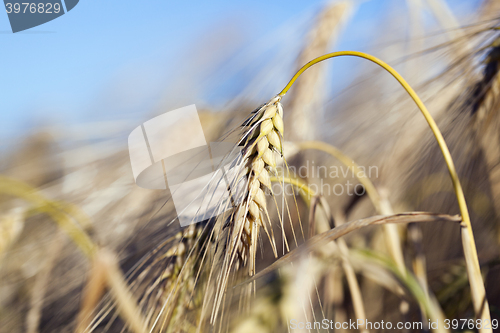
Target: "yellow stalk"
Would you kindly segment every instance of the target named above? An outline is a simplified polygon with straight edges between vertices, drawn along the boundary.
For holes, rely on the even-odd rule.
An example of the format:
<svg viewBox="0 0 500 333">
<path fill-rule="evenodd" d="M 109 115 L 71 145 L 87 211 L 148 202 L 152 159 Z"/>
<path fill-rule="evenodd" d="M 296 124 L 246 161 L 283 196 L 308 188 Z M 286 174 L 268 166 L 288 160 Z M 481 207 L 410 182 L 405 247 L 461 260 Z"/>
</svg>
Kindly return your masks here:
<svg viewBox="0 0 500 333">
<path fill-rule="evenodd" d="M 283 97 L 290 88 L 302 73 L 312 66 L 327 59 L 342 56 L 353 56 L 366 59 L 382 67 L 396 79 L 411 97 L 422 113 L 434 135 L 445 160 L 454 188 L 462 218 L 462 241 L 474 308 L 476 317 L 485 320 L 490 320 L 489 306 L 486 297 L 485 289 L 481 274 L 473 233 L 470 219 L 462 187 L 451 155 L 443 136 L 434 120 L 424 104 L 413 89 L 397 71 L 387 64 L 374 56 L 362 52 L 354 51 L 341 51 L 327 54 L 314 59 L 306 64 L 296 73 L 285 87 L 278 95 Z M 491 332 L 491 329 L 482 329 L 481 332 Z"/>
<path fill-rule="evenodd" d="M 336 158 L 342 163 L 353 170 L 355 176 L 364 187 L 368 196 L 373 204 L 378 214 L 385 215 L 390 215 L 394 214 L 391 206 L 387 199 L 381 197 L 372 182 L 352 159 L 337 148 L 324 142 L 316 141 L 306 141 L 298 144 L 299 149 L 313 149 L 322 151 Z M 390 255 L 400 270 L 401 274 L 405 274 L 406 270 L 403 253 L 401 246 L 401 242 L 397 227 L 396 225 L 391 224 L 387 224 L 383 226 L 386 238 L 387 238 L 387 245 Z"/>
<path fill-rule="evenodd" d="M 82 229 L 82 225 L 86 225 L 89 223 L 84 219 L 81 224 L 76 223 L 67 213 L 68 209 L 75 212 L 76 208 L 74 206 L 62 208 L 61 203 L 56 203 L 49 200 L 44 197 L 34 188 L 20 181 L 5 177 L 0 175 L 0 193 L 24 199 L 34 205 L 35 210 L 39 212 L 45 213 L 51 217 L 67 234 L 86 256 L 92 258 L 95 253 L 97 248 L 85 231 Z M 78 212 L 78 217 L 85 216 L 82 212 Z"/>
<path fill-rule="evenodd" d="M 356 277 L 355 272 L 349 260 L 349 249 L 344 239 L 340 237 L 337 241 L 338 249 L 342 256 L 342 267 L 344 271 L 350 292 L 356 317 L 361 320 L 366 321 L 366 313 L 359 284 Z M 271 182 L 286 183 L 297 187 L 306 194 L 305 200 L 308 205 L 311 205 L 311 199 L 317 197 L 317 193 L 309 187 L 306 183 L 299 179 L 286 177 L 271 177 Z M 361 329 L 361 333 L 370 333 L 364 326 Z"/>
<path fill-rule="evenodd" d="M 307 141 L 296 144 L 302 150 L 308 149 L 312 149 L 322 151 L 336 158 L 342 163 L 353 170 L 354 174 L 359 181 L 364 187 L 368 196 L 369 197 L 378 213 L 385 215 L 391 214 L 393 213 L 383 212 L 383 206 L 381 203 L 381 199 L 375 187 L 371 181 L 354 161 L 337 148 L 333 146 L 323 142 L 317 141 Z"/>
</svg>

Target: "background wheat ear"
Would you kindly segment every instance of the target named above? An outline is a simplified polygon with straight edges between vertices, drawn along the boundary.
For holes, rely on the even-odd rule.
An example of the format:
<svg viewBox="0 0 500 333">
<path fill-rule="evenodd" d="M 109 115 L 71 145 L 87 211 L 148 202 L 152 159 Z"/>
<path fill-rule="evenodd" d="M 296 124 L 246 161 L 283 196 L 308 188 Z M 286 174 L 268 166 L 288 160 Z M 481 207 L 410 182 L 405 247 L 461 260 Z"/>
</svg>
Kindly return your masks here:
<svg viewBox="0 0 500 333">
<path fill-rule="evenodd" d="M 18 207 L 9 211 L 8 213 L 0 216 L 0 261 L 4 254 L 12 244 L 16 241 L 20 234 L 23 228 L 24 222 L 24 212 L 22 208 Z"/>
</svg>

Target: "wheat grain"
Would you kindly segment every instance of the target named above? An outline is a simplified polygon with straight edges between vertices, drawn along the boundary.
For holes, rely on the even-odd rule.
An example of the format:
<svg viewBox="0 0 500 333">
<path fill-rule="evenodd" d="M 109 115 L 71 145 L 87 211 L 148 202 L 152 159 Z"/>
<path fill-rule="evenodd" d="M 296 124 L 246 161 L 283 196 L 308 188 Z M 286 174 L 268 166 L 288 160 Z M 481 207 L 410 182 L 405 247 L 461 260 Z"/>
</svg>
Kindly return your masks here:
<svg viewBox="0 0 500 333">
<path fill-rule="evenodd" d="M 17 239 L 21 233 L 24 225 L 24 210 L 21 208 L 15 208 L 8 213 L 0 216 L 0 260 L 8 249 Z"/>
</svg>

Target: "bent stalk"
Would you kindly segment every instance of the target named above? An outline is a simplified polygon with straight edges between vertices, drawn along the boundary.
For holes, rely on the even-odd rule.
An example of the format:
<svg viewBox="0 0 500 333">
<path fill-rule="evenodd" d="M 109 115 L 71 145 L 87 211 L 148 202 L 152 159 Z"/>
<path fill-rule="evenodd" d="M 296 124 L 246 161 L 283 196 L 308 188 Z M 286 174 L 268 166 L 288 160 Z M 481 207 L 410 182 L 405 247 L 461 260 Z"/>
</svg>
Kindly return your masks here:
<svg viewBox="0 0 500 333">
<path fill-rule="evenodd" d="M 366 53 L 354 51 L 341 51 L 327 54 L 314 59 L 302 67 L 292 78 L 285 87 L 278 95 L 283 97 L 302 73 L 312 66 L 324 60 L 341 56 L 352 56 L 366 59 L 378 65 L 387 71 L 397 80 L 410 96 L 422 113 L 433 133 L 445 160 L 453 185 L 462 218 L 461 229 L 462 241 L 471 291 L 474 310 L 477 318 L 490 321 L 490 315 L 488 302 L 486 298 L 486 294 L 481 272 L 470 219 L 463 191 L 452 157 L 442 134 L 433 118 L 422 101 L 413 89 L 399 73 L 386 63 L 379 59 Z M 481 329 L 481 332 L 491 332 L 491 329 Z"/>
</svg>

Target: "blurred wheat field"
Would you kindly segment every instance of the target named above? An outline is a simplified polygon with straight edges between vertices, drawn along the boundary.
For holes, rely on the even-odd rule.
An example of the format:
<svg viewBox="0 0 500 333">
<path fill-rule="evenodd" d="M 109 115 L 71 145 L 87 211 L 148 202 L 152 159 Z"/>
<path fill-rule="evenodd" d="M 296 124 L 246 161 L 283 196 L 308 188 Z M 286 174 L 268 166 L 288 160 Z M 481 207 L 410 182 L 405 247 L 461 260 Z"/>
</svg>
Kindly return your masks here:
<svg viewBox="0 0 500 333">
<path fill-rule="evenodd" d="M 405 12 L 386 13 L 385 20 L 376 30 L 364 32 L 372 41 L 363 48 L 396 69 L 415 90 L 435 120 L 449 148 L 464 193 L 474 236 L 468 239 L 466 220 L 442 151 L 418 107 L 401 86 L 387 72 L 363 59 L 328 59 L 306 70 L 287 93 L 277 95 L 297 70 L 315 58 L 337 50 L 336 41 L 349 34 L 349 23 L 363 4 L 354 0 L 323 2 L 299 24 L 288 23 L 257 48 L 252 45 L 247 57 L 236 55 L 224 66 L 226 78 L 252 72 L 247 84 L 222 106 L 198 108 L 206 140 L 231 142 L 243 153 L 238 158 L 238 182 L 243 186 L 243 199 L 219 215 L 185 227 L 180 227 L 170 190 L 147 190 L 134 184 L 126 142 L 127 133 L 140 124 L 130 120 L 108 124 L 86 124 L 65 130 L 42 128 L 3 154 L 0 168 L 0 332 L 393 332 L 491 332 L 497 330 L 500 317 L 500 116 L 500 2 L 491 0 L 479 2 L 475 12 L 459 18 L 443 0 L 404 0 Z M 424 323 L 398 329 L 364 324 L 355 328 L 315 325 L 314 322 Z M 181 101 L 168 94 L 163 104 L 145 116 L 150 118 L 177 107 Z M 210 71 L 212 63 L 193 57 L 193 71 Z M 208 82 L 206 89 L 216 89 L 216 84 L 200 75 L 194 79 Z M 480 272 L 474 276 L 476 250 Z M 488 318 L 491 328 L 476 326 Z M 440 323 L 438 327 L 425 327 L 428 321 Z M 256 67 L 252 61 L 265 57 Z M 297 323 L 314 323 L 310 328 Z"/>
</svg>

